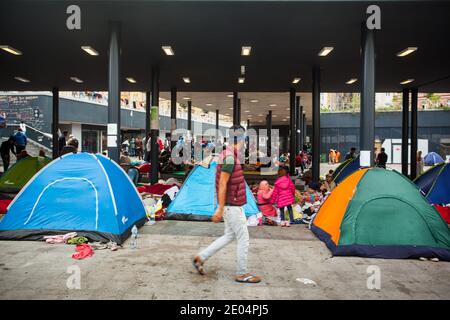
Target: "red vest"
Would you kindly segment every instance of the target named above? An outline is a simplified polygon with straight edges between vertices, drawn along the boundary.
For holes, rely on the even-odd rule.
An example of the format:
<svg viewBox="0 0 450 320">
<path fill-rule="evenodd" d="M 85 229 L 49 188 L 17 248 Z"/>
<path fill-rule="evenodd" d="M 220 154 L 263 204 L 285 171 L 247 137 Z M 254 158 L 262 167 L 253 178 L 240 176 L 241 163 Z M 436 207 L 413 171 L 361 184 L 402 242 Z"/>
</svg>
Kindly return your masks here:
<svg viewBox="0 0 450 320">
<path fill-rule="evenodd" d="M 219 181 L 221 172 L 222 164 L 226 157 L 232 155 L 234 158 L 234 164 L 233 171 L 227 185 L 226 200 L 226 205 L 235 206 L 240 206 L 245 205 L 247 201 L 246 196 L 246 185 L 244 176 L 241 164 L 236 153 L 230 150 L 226 149 L 221 153 L 217 167 L 216 174 L 216 193 L 218 194 Z"/>
</svg>

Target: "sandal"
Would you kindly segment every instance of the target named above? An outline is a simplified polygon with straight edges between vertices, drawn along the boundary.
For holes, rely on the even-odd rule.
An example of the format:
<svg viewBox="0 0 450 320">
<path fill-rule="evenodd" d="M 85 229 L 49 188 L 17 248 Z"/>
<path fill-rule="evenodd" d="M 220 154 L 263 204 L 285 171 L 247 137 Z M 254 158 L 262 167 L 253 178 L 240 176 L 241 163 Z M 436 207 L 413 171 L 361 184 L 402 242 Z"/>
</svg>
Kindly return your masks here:
<svg viewBox="0 0 450 320">
<path fill-rule="evenodd" d="M 235 278 L 235 281 L 242 283 L 257 283 L 261 282 L 261 278 L 257 276 L 248 274 L 246 275 L 242 275 Z"/>
<path fill-rule="evenodd" d="M 205 275 L 206 273 L 203 267 L 204 262 L 202 261 L 201 261 L 200 257 L 196 256 L 193 260 L 192 262 L 194 267 L 200 275 Z"/>
</svg>

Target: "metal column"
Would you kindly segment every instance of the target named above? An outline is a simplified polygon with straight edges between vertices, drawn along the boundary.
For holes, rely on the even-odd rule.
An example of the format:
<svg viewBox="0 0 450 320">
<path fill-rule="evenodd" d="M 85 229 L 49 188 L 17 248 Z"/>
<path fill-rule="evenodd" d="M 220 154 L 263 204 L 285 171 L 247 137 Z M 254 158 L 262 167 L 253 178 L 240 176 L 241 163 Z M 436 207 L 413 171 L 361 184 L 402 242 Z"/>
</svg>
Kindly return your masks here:
<svg viewBox="0 0 450 320">
<path fill-rule="evenodd" d="M 216 109 L 216 114 L 215 129 L 218 130 L 219 130 L 219 111 L 220 110 Z"/>
<path fill-rule="evenodd" d="M 410 165 L 411 165 L 410 176 L 411 179 L 415 179 L 417 175 L 417 167 L 416 163 L 418 147 L 418 136 L 417 132 L 418 122 L 418 112 L 417 108 L 418 102 L 418 89 L 414 87 L 411 91 L 411 151 L 410 158 L 411 156 Z"/>
<path fill-rule="evenodd" d="M 266 142 L 267 148 L 267 155 L 270 157 L 272 153 L 271 154 L 272 141 L 271 137 L 272 131 L 272 110 L 269 110 L 269 112 L 267 116 L 266 117 L 267 135 L 267 144 Z"/>
<path fill-rule="evenodd" d="M 296 117 L 295 122 L 296 120 L 296 154 L 298 154 L 301 148 L 301 134 L 303 130 L 301 120 L 302 120 L 303 110 L 302 106 L 300 106 L 300 96 L 297 96 L 296 99 L 296 114 L 295 112 Z"/>
<path fill-rule="evenodd" d="M 175 147 L 176 143 L 176 141 L 172 141 L 172 135 L 174 131 L 175 131 L 177 126 L 176 122 L 177 114 L 177 91 L 176 87 L 172 87 L 171 90 L 171 115 L 170 113 L 171 119 L 171 132 L 170 137 L 171 141 L 170 145 L 172 150 Z"/>
<path fill-rule="evenodd" d="M 289 139 L 290 143 L 289 153 L 290 153 L 289 159 L 289 163 L 290 175 L 293 176 L 295 175 L 295 159 L 296 151 L 295 153 L 296 145 L 296 114 L 295 116 L 296 110 L 296 90 L 293 88 L 291 88 L 290 91 L 290 135 Z"/>
<path fill-rule="evenodd" d="M 238 110 L 238 94 L 237 92 L 233 92 L 233 125 L 237 125 L 239 123 L 238 120 L 237 112 Z"/>
<path fill-rule="evenodd" d="M 302 151 L 306 142 L 307 128 L 306 114 L 305 113 L 301 116 L 303 117 L 302 124 L 303 124 L 302 141 L 301 149 Z"/>
<path fill-rule="evenodd" d="M 190 100 L 189 99 L 188 104 L 187 125 L 187 130 L 190 131 L 192 130 L 192 101 Z"/>
<path fill-rule="evenodd" d="M 362 72 L 361 77 L 362 81 L 361 90 L 360 125 L 360 151 L 370 151 L 370 165 L 374 164 L 374 141 L 375 135 L 374 131 L 375 127 L 375 37 L 374 30 L 369 30 L 364 23 L 362 29 L 361 48 L 362 46 Z"/>
<path fill-rule="evenodd" d="M 120 131 L 121 126 L 120 123 L 120 22 L 111 22 L 110 27 L 109 57 L 108 76 L 108 122 L 110 131 L 107 132 L 108 138 L 114 137 L 115 142 L 113 146 L 108 143 L 108 156 L 119 164 L 121 142 Z"/>
<path fill-rule="evenodd" d="M 52 101 L 52 158 L 54 159 L 58 157 L 61 152 L 61 150 L 59 150 L 59 145 L 58 141 L 59 135 L 58 136 L 59 122 L 59 90 L 56 86 L 52 90 L 52 96 L 53 94 Z"/>
<path fill-rule="evenodd" d="M 408 174 L 408 149 L 409 145 L 408 141 L 409 135 L 409 97 L 409 89 L 402 89 L 402 152 L 401 157 L 402 173 L 407 176 Z"/>
<path fill-rule="evenodd" d="M 312 126 L 313 130 L 312 135 L 312 177 L 314 182 L 318 182 L 320 177 L 320 119 L 320 70 L 318 66 L 314 66 L 312 74 L 313 81 L 312 94 Z"/>
<path fill-rule="evenodd" d="M 159 164 L 159 147 L 158 143 L 159 129 L 159 67 L 152 67 L 151 100 L 151 110 L 150 121 L 151 129 L 150 133 L 151 137 L 151 148 L 150 152 L 151 168 L 151 175 L 150 180 L 151 184 L 155 184 L 158 180 Z"/>
<path fill-rule="evenodd" d="M 242 99 L 238 98 L 237 107 L 237 119 L 238 125 L 241 125 L 241 100 Z"/>
</svg>

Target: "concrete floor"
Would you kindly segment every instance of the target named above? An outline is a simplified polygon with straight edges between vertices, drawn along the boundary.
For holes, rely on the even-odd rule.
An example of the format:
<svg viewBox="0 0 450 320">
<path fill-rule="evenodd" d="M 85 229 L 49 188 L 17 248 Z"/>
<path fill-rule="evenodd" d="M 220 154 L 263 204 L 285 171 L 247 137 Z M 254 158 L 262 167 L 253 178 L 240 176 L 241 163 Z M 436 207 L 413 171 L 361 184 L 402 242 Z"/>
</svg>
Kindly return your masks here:
<svg viewBox="0 0 450 320">
<path fill-rule="evenodd" d="M 69 245 L 52 245 L 41 242 L 22 242 L 0 241 L 0 299 L 450 299 L 450 262 L 423 262 L 416 260 L 390 260 L 342 257 L 331 258 L 328 249 L 303 225 L 284 228 L 263 226 L 250 228 L 251 240 L 249 263 L 251 271 L 264 277 L 264 281 L 259 284 L 240 284 L 233 281 L 235 266 L 235 244 L 231 245 L 209 260 L 206 266 L 209 275 L 201 277 L 193 270 L 190 259 L 198 251 L 222 233 L 223 225 L 204 222 L 165 221 L 141 228 L 138 249 L 130 249 L 130 241 L 126 242 L 122 248 L 115 252 L 107 250 L 96 251 L 94 256 L 80 261 L 70 258 L 75 248 Z M 381 272 L 381 290 L 369 290 L 366 285 L 368 277 L 367 266 L 377 265 Z M 68 289 L 66 283 L 71 274 L 66 272 L 70 266 L 78 266 L 80 270 L 81 289 Z M 306 278 L 316 281 L 316 285 L 307 285 L 295 279 Z"/>
</svg>

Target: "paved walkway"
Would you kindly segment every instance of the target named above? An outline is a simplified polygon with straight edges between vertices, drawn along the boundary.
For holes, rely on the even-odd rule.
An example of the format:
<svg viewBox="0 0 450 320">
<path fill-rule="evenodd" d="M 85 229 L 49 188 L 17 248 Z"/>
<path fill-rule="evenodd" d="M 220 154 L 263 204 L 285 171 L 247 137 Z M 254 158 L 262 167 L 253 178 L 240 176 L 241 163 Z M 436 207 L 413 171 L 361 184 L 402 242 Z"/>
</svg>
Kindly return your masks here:
<svg viewBox="0 0 450 320">
<path fill-rule="evenodd" d="M 251 271 L 264 277 L 264 282 L 255 285 L 235 283 L 232 278 L 235 268 L 235 245 L 231 244 L 206 264 L 208 275 L 203 277 L 194 272 L 190 260 L 194 254 L 222 233 L 223 225 L 204 222 L 165 221 L 141 228 L 138 249 L 130 249 L 129 241 L 116 252 L 106 250 L 96 251 L 93 257 L 78 261 L 71 258 L 75 247 L 68 245 L 51 245 L 40 242 L 23 242 L 0 241 L 0 299 L 367 299 L 450 299 L 450 263 L 423 262 L 416 260 L 390 260 L 342 257 L 331 258 L 328 249 L 303 225 L 288 228 L 268 227 L 250 227 L 251 241 L 249 262 Z M 369 290 L 366 285 L 368 277 L 367 268 L 372 265 L 379 266 L 381 274 L 381 290 Z M 67 280 L 71 275 L 66 271 L 74 266 L 81 268 L 81 289 L 67 289 Z M 316 281 L 316 285 L 306 285 L 295 279 L 306 278 Z"/>
</svg>

